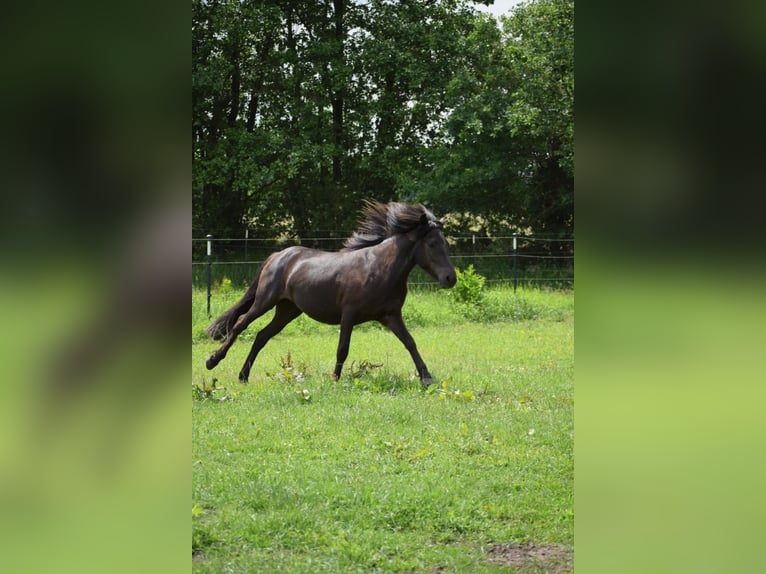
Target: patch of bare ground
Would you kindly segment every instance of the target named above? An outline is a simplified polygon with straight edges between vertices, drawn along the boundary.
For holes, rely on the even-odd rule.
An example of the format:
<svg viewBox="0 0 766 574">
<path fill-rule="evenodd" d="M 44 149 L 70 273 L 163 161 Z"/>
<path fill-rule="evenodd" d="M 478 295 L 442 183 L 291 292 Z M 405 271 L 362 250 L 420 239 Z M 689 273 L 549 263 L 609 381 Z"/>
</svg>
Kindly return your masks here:
<svg viewBox="0 0 766 574">
<path fill-rule="evenodd" d="M 565 545 L 557 544 L 544 545 L 528 544 L 493 544 L 488 547 L 488 559 L 490 563 L 510 566 L 522 574 L 565 574 L 573 571 L 573 550 Z"/>
</svg>

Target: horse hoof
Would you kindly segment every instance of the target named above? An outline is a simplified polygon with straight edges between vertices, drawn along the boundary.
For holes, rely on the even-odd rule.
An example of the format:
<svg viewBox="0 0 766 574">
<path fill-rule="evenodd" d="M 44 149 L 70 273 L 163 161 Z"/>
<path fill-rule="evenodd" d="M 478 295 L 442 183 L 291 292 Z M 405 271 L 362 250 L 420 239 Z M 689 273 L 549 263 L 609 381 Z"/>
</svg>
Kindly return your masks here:
<svg viewBox="0 0 766 574">
<path fill-rule="evenodd" d="M 434 384 L 434 382 L 432 378 L 429 377 L 427 378 L 422 379 L 422 385 L 425 387 L 427 387 L 433 384 Z"/>
<path fill-rule="evenodd" d="M 212 370 L 215 366 L 217 366 L 218 362 L 219 361 L 215 360 L 214 356 L 210 356 L 206 361 L 206 367 L 208 370 Z"/>
<path fill-rule="evenodd" d="M 238 378 L 239 382 L 242 384 L 247 384 L 248 382 L 249 377 L 247 376 L 243 376 L 241 373 Z"/>
</svg>

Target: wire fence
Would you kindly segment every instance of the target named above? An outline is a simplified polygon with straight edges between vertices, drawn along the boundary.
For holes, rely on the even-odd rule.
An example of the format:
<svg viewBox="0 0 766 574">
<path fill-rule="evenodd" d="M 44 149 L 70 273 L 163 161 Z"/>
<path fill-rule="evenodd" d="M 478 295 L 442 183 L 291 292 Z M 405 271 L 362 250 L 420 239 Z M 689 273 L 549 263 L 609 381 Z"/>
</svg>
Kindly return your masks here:
<svg viewBox="0 0 766 574">
<path fill-rule="evenodd" d="M 471 234 L 447 236 L 450 247 L 450 257 L 457 268 L 465 269 L 471 264 L 475 271 L 485 277 L 488 284 L 511 284 L 525 287 L 574 288 L 574 238 L 512 235 L 488 237 Z M 305 238 L 299 241 L 293 238 L 216 238 L 211 236 L 192 239 L 192 281 L 194 287 L 204 287 L 209 283 L 215 286 L 227 279 L 235 286 L 249 285 L 262 262 L 271 254 L 292 245 L 302 245 L 330 251 L 340 250 L 348 234 L 329 234 L 325 236 Z M 438 287 L 423 270 L 416 266 L 410 276 L 408 285 L 420 289 L 433 289 Z"/>
</svg>

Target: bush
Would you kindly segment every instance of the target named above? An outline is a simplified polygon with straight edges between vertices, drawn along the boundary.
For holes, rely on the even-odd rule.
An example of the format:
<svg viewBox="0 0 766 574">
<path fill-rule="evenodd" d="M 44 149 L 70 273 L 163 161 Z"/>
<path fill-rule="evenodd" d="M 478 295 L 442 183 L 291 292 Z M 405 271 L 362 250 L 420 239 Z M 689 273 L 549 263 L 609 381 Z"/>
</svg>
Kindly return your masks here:
<svg viewBox="0 0 766 574">
<path fill-rule="evenodd" d="M 475 272 L 473 265 L 471 264 L 463 271 L 456 268 L 456 276 L 457 280 L 455 285 L 452 289 L 451 294 L 456 302 L 474 305 L 480 304 L 484 296 L 485 277 Z"/>
<path fill-rule="evenodd" d="M 219 287 L 219 291 L 224 294 L 231 293 L 233 288 L 232 285 L 232 281 L 228 277 L 224 276 Z"/>
</svg>

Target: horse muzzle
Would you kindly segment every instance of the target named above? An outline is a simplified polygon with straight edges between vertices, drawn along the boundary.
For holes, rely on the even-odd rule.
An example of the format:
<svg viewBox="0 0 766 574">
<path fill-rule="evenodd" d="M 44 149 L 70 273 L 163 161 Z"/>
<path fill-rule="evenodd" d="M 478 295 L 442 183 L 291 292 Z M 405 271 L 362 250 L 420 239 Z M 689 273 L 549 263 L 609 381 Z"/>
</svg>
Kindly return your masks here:
<svg viewBox="0 0 766 574">
<path fill-rule="evenodd" d="M 438 278 L 439 283 L 441 288 L 452 288 L 456 283 L 456 275 L 453 271 L 452 273 L 448 273 Z"/>
</svg>

